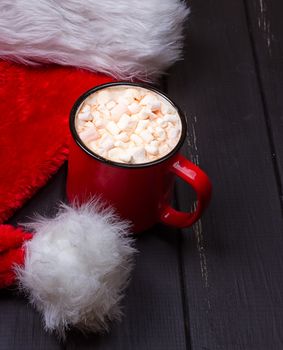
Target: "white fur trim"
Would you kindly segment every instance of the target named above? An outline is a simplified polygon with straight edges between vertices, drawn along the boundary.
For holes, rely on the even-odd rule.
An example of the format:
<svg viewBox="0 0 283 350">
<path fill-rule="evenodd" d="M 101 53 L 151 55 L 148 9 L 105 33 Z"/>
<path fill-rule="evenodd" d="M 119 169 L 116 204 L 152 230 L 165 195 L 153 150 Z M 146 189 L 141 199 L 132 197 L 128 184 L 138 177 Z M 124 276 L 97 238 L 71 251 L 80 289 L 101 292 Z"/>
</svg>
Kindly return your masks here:
<svg viewBox="0 0 283 350">
<path fill-rule="evenodd" d="M 128 282 L 135 250 L 132 246 L 133 240 L 128 237 L 128 224 L 118 219 L 111 209 L 102 209 L 93 202 L 82 206 L 74 208 L 64 205 L 54 219 L 41 218 L 27 226 L 36 232 L 32 240 L 25 244 L 26 251 L 25 266 L 16 268 L 17 275 L 22 288 L 27 294 L 31 302 L 43 315 L 46 330 L 55 331 L 64 338 L 65 332 L 69 327 L 74 326 L 84 331 L 98 331 L 106 329 L 109 320 L 119 319 L 121 313 L 120 302 L 125 288 Z"/>
<path fill-rule="evenodd" d="M 129 79 L 138 78 L 144 80 L 149 80 L 156 77 L 179 58 L 182 50 L 182 37 L 183 24 L 189 12 L 188 8 L 182 0 L 59 0 L 21 0 L 17 1 L 1 0 L 0 5 L 0 57 L 30 64 L 37 62 L 52 62 L 64 65 L 71 65 L 109 74 L 119 79 Z"/>
</svg>

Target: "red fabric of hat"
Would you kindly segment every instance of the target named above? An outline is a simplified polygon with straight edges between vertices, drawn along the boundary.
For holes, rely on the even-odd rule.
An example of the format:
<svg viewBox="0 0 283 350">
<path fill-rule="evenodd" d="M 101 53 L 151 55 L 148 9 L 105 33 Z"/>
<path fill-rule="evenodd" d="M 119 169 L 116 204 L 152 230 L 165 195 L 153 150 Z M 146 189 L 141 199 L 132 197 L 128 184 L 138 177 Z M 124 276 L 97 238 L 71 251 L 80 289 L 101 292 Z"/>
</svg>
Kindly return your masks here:
<svg viewBox="0 0 283 350">
<path fill-rule="evenodd" d="M 45 184 L 52 174 L 56 172 L 68 155 L 68 120 L 70 109 L 77 98 L 89 88 L 113 80 L 107 76 L 73 68 L 57 66 L 31 67 L 15 64 L 10 62 L 0 61 L 0 100 L 1 110 L 0 129 L 0 224 L 6 220 L 28 199 L 41 187 Z"/>
</svg>

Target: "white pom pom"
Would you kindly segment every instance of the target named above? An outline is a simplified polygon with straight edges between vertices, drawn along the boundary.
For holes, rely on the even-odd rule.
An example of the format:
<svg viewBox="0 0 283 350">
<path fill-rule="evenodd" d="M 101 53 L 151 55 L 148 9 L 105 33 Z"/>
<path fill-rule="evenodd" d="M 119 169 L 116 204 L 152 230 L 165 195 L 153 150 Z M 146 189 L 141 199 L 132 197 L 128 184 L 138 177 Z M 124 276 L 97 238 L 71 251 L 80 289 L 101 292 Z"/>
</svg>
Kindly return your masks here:
<svg viewBox="0 0 283 350">
<path fill-rule="evenodd" d="M 133 241 L 128 235 L 129 225 L 118 218 L 111 209 L 102 209 L 96 201 L 80 206 L 71 207 L 63 204 L 58 214 L 54 219 L 41 218 L 27 226 L 35 230 L 35 234 L 32 240 L 26 243 L 25 267 L 15 267 L 21 287 L 28 295 L 31 302 L 43 315 L 46 330 L 55 331 L 63 338 L 67 329 L 74 326 L 84 331 L 98 331 L 107 329 L 108 321 L 120 318 L 121 313 L 120 302 L 123 295 L 123 291 L 127 285 L 132 267 L 135 250 L 132 246 Z"/>
</svg>

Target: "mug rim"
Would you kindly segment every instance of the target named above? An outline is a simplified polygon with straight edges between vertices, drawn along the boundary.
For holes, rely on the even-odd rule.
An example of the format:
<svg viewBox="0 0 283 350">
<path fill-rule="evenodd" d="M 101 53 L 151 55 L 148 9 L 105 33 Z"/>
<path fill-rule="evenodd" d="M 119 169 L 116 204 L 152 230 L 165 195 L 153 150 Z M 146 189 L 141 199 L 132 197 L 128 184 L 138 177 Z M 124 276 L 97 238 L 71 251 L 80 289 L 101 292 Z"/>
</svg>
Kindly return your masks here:
<svg viewBox="0 0 283 350">
<path fill-rule="evenodd" d="M 185 140 L 187 131 L 187 124 L 186 119 L 184 114 L 178 105 L 169 98 L 164 92 L 157 88 L 145 83 L 117 81 L 118 82 L 111 82 L 98 85 L 88 90 L 81 95 L 79 97 L 75 102 L 70 112 L 69 125 L 70 130 L 73 138 L 78 146 L 86 153 L 93 158 L 108 165 L 117 167 L 130 169 L 145 168 L 160 164 L 171 158 L 179 151 L 183 144 Z M 134 164 L 116 162 L 112 160 L 107 159 L 99 155 L 92 151 L 83 143 L 78 134 L 75 127 L 75 120 L 77 112 L 82 103 L 86 100 L 87 97 L 98 91 L 107 88 L 114 86 L 131 86 L 143 88 L 154 92 L 158 94 L 166 100 L 175 108 L 178 113 L 181 120 L 182 128 L 181 135 L 179 140 L 175 147 L 168 153 L 162 157 L 150 162 Z"/>
</svg>

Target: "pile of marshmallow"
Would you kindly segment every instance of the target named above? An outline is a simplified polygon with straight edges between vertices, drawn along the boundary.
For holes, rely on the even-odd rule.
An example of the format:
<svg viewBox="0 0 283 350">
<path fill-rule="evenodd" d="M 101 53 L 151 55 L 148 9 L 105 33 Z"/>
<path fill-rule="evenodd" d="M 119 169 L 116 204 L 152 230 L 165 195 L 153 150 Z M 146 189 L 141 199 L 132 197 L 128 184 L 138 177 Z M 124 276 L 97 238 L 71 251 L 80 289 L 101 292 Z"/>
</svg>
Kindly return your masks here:
<svg viewBox="0 0 283 350">
<path fill-rule="evenodd" d="M 160 95 L 150 90 L 138 87 L 120 86 L 113 86 L 98 91 L 88 97 L 81 106 L 76 116 L 76 129 L 80 138 L 87 147 L 96 154 L 113 161 L 122 163 L 137 164 L 150 162 L 158 159 L 169 153 L 177 144 L 181 135 L 181 121 L 178 113 L 174 107 L 164 98 Z"/>
</svg>

